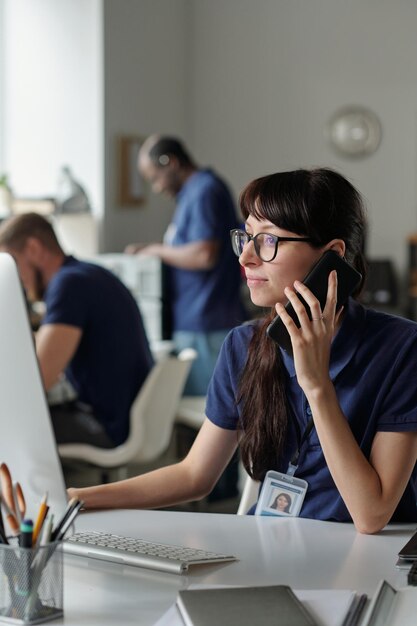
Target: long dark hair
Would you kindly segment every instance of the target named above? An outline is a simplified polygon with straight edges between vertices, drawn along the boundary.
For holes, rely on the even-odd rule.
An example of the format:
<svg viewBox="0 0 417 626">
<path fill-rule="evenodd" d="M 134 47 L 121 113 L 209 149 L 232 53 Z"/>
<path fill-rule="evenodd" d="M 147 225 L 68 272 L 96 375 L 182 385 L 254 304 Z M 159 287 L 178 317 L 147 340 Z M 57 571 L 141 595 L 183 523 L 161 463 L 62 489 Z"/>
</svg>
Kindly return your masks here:
<svg viewBox="0 0 417 626">
<path fill-rule="evenodd" d="M 366 230 L 365 212 L 361 196 L 351 183 L 338 173 L 325 167 L 311 170 L 299 170 L 274 174 L 254 180 L 245 187 L 240 196 L 241 211 L 245 219 L 250 215 L 260 220 L 268 220 L 278 227 L 299 235 L 311 238 L 313 246 L 319 248 L 333 239 L 342 239 L 346 246 L 345 258 L 362 274 L 362 281 L 353 295 L 358 296 L 365 282 L 366 268 L 364 253 Z M 269 469 L 276 467 L 282 452 L 287 430 L 288 412 L 286 393 L 286 371 L 283 365 L 280 353 L 273 341 L 266 336 L 266 328 L 275 315 L 275 308 L 256 326 L 249 347 L 247 360 L 239 382 L 238 401 L 241 405 L 241 426 L 243 433 L 241 444 L 241 457 L 246 470 L 255 479 L 262 480 Z"/>
</svg>

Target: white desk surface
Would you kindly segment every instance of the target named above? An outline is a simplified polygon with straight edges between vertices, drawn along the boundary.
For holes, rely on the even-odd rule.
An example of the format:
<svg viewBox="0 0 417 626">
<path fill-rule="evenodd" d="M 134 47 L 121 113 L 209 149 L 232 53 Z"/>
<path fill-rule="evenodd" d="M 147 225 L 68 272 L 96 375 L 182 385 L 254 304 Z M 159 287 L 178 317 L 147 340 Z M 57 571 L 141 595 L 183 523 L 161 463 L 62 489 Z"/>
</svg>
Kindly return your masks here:
<svg viewBox="0 0 417 626">
<path fill-rule="evenodd" d="M 69 626 L 145 626 L 154 624 L 175 600 L 178 590 L 192 584 L 221 584 L 236 585 L 287 584 L 296 589 L 352 589 L 373 594 L 381 577 L 397 587 L 406 586 L 406 572 L 396 569 L 396 554 L 413 533 L 415 527 L 399 525 L 388 527 L 377 535 L 370 536 L 358 534 L 352 525 L 293 518 L 287 519 L 219 514 L 149 511 L 112 511 L 82 514 L 77 521 L 76 530 L 103 530 L 150 540 L 183 545 L 234 554 L 240 561 L 216 565 L 196 566 L 184 575 L 169 574 L 65 554 L 64 579 L 64 618 L 53 623 Z"/>
</svg>

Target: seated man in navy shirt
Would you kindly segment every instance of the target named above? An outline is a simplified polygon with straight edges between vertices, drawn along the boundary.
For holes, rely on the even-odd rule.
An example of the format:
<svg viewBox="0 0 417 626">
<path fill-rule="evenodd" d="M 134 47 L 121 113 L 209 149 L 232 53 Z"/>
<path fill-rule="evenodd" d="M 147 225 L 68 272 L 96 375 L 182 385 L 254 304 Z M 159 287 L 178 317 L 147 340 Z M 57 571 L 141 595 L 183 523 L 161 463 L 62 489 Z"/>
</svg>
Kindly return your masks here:
<svg viewBox="0 0 417 626">
<path fill-rule="evenodd" d="M 104 268 L 65 255 L 48 220 L 35 213 L 28 213 L 10 218 L 0 226 L 0 249 L 11 254 L 15 259 L 23 285 L 30 300 L 44 300 L 46 307 L 46 314 L 36 335 L 36 349 L 45 390 L 50 390 L 64 372 L 77 394 L 77 399 L 67 404 L 50 407 L 57 443 L 81 442 L 107 448 L 121 444 L 128 436 L 130 407 L 153 364 L 152 357 L 137 304 L 128 290 L 118 278 Z"/>
</svg>

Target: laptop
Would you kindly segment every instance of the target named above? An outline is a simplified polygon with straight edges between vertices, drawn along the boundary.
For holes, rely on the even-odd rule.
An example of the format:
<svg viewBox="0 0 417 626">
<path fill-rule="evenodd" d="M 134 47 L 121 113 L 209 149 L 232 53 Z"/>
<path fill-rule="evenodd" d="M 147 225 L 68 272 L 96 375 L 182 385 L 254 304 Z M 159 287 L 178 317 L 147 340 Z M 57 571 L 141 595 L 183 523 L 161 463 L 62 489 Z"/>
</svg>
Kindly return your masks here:
<svg viewBox="0 0 417 626">
<path fill-rule="evenodd" d="M 14 480 L 20 482 L 26 499 L 27 517 L 36 517 L 42 497 L 48 491 L 48 502 L 51 512 L 59 519 L 67 504 L 66 491 L 62 468 L 59 458 L 45 393 L 35 352 L 34 340 L 30 326 L 26 302 L 15 262 L 9 254 L 0 253 L 0 425 L 1 429 L 0 444 L 0 461 L 7 464 Z"/>
</svg>

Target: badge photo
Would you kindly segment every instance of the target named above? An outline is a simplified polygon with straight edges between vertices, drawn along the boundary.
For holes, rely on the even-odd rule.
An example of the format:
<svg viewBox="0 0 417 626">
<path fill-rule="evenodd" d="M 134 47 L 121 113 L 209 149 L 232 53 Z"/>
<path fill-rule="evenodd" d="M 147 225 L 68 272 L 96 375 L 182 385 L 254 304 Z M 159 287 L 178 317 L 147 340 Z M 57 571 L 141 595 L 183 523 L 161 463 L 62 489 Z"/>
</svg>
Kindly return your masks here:
<svg viewBox="0 0 417 626">
<path fill-rule="evenodd" d="M 287 517 L 296 517 L 299 515 L 308 486 L 307 482 L 301 479 L 271 470 L 266 473 L 266 475 L 254 515 L 263 515 Z"/>
</svg>

